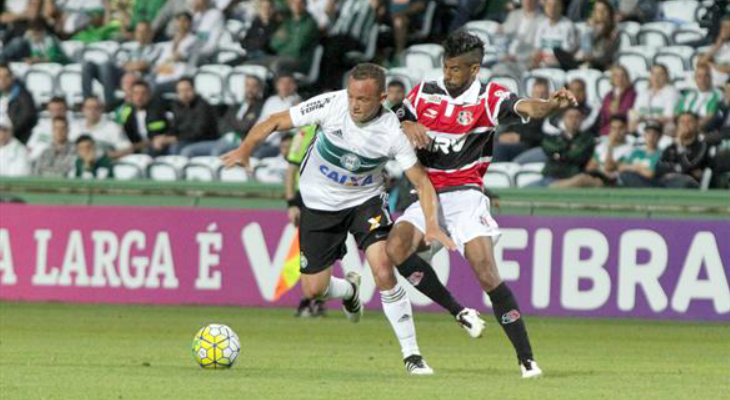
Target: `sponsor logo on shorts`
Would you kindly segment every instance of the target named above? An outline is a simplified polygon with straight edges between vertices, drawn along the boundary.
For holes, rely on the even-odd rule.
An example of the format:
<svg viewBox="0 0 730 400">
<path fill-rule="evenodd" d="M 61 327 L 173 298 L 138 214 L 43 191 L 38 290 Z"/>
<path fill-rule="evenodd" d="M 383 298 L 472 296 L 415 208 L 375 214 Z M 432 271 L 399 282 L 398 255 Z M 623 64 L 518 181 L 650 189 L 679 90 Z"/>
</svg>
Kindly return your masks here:
<svg viewBox="0 0 730 400">
<path fill-rule="evenodd" d="M 408 276 L 407 279 L 413 286 L 415 286 L 419 285 L 424 275 L 421 271 L 417 271 Z"/>
<path fill-rule="evenodd" d="M 380 227 L 382 216 L 383 215 L 379 215 L 379 216 L 371 218 L 367 221 L 371 224 L 369 230 L 372 231 Z"/>
<path fill-rule="evenodd" d="M 308 260 L 302 251 L 301 253 L 300 251 L 300 269 L 306 269 L 308 265 Z"/>
<path fill-rule="evenodd" d="M 512 323 L 520 319 L 521 315 L 519 311 L 515 309 L 512 310 L 502 315 L 501 319 L 501 323 L 504 325 Z"/>
<path fill-rule="evenodd" d="M 348 153 L 341 156 L 340 161 L 341 165 L 346 169 L 350 171 L 355 171 L 360 168 L 361 164 L 360 158 L 356 154 Z"/>
</svg>

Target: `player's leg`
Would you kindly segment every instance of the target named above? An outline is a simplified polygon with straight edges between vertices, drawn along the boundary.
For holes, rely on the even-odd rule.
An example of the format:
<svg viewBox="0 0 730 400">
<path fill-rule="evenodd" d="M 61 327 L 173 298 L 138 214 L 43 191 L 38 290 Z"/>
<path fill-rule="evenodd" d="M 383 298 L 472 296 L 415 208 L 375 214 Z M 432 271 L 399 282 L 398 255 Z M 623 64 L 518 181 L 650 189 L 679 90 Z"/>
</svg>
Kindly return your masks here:
<svg viewBox="0 0 730 400">
<path fill-rule="evenodd" d="M 481 336 L 485 325 L 476 310 L 466 308 L 458 302 L 440 280 L 430 264 L 430 251 L 415 253 L 419 250 L 423 250 L 423 240 L 425 228 L 425 221 L 419 203 L 414 203 L 406 211 L 403 216 L 399 219 L 389 235 L 386 250 L 391 261 L 397 266 L 398 272 L 408 280 L 415 288 L 445 309 L 450 312 L 471 337 L 477 338 Z"/>
</svg>

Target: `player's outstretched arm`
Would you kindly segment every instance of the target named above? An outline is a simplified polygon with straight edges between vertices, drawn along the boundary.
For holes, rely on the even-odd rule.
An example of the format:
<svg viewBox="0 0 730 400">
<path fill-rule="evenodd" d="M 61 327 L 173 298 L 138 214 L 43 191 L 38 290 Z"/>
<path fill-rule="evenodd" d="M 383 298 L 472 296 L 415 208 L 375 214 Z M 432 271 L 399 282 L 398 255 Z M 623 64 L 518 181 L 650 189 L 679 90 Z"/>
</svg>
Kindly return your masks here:
<svg viewBox="0 0 730 400">
<path fill-rule="evenodd" d="M 438 222 L 438 197 L 434 188 L 425 170 L 419 162 L 405 171 L 406 176 L 415 188 L 418 194 L 420 203 L 424 213 L 426 221 L 426 230 L 424 240 L 428 246 L 434 241 L 438 241 L 450 250 L 455 250 L 456 246 L 450 237 L 444 232 L 441 229 Z"/>
<path fill-rule="evenodd" d="M 550 98 L 547 100 L 535 99 L 523 99 L 518 102 L 515 107 L 515 110 L 521 115 L 536 119 L 542 119 L 547 117 L 554 113 L 565 109 L 571 106 L 577 105 L 577 101 L 572 93 L 566 89 L 563 88 L 551 94 Z"/>
<path fill-rule="evenodd" d="M 237 165 L 242 165 L 249 170 L 249 165 L 251 152 L 271 134 L 277 131 L 284 131 L 294 128 L 289 110 L 273 114 L 260 123 L 253 127 L 239 147 L 239 148 L 224 154 L 221 158 L 225 167 L 230 168 Z"/>
</svg>

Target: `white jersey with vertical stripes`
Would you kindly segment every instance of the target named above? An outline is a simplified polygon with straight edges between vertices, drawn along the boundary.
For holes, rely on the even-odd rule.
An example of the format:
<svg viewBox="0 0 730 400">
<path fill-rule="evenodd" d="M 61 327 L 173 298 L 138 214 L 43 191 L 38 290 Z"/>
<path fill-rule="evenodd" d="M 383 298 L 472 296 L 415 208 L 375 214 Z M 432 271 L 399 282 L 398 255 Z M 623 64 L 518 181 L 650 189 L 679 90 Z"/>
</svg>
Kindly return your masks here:
<svg viewBox="0 0 730 400">
<path fill-rule="evenodd" d="M 400 122 L 393 112 L 383 107 L 374 119 L 365 124 L 359 124 L 353 121 L 348 111 L 348 97 L 346 89 L 317 96 L 290 109 L 290 113 L 293 124 L 298 127 L 317 124 L 318 128 L 316 136 L 301 165 L 300 190 L 305 205 L 311 209 L 326 211 L 337 211 L 357 206 L 371 198 L 382 194 L 384 190 L 383 168 L 388 160 L 395 159 L 405 171 L 417 163 L 415 152 L 400 127 Z"/>
</svg>

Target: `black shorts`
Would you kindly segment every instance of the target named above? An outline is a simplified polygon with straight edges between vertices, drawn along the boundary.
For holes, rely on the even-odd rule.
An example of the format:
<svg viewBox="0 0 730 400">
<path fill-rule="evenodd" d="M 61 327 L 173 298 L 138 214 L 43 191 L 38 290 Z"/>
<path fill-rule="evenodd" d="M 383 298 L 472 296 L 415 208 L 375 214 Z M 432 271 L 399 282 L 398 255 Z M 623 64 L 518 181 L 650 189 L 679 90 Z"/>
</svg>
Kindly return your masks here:
<svg viewBox="0 0 730 400">
<path fill-rule="evenodd" d="M 342 258 L 347 252 L 346 245 L 347 233 L 352 233 L 356 240 L 359 249 L 364 251 L 371 245 L 380 241 L 386 240 L 393 223 L 387 207 L 387 197 L 383 195 L 372 198 L 358 206 L 338 211 L 322 211 L 309 209 L 305 205 L 302 209 L 299 231 L 299 240 L 301 253 L 300 270 L 302 274 L 314 274 L 331 267 L 334 262 Z"/>
</svg>

